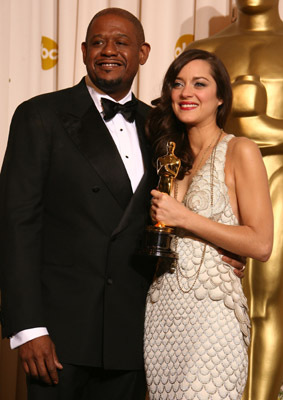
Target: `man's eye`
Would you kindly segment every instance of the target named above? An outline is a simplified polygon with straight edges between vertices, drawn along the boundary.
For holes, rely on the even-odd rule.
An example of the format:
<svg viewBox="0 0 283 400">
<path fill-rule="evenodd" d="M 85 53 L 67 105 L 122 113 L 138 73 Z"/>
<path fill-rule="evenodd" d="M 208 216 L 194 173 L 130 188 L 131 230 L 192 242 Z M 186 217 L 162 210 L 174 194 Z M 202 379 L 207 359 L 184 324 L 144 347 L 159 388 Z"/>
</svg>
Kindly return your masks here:
<svg viewBox="0 0 283 400">
<path fill-rule="evenodd" d="M 97 41 L 93 41 L 92 44 L 93 46 L 97 46 L 102 44 L 103 42 L 100 40 L 95 40 Z"/>
</svg>

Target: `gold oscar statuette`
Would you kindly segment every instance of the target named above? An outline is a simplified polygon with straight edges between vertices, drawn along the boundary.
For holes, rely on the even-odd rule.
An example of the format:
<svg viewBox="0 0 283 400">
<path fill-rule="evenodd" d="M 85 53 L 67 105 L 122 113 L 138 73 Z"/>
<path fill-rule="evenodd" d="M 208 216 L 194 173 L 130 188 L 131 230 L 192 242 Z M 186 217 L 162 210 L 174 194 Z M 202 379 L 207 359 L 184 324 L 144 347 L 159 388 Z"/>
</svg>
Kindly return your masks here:
<svg viewBox="0 0 283 400">
<path fill-rule="evenodd" d="M 157 222 L 155 225 L 147 226 L 144 241 L 144 246 L 142 253 L 147 255 L 159 257 L 163 257 L 175 259 L 177 258 L 177 253 L 170 249 L 171 241 L 175 228 L 167 226 L 161 222 Z M 179 171 L 181 164 L 181 160 L 174 154 L 175 146 L 175 142 L 167 142 L 167 154 L 158 158 L 157 161 L 157 173 L 159 177 L 159 180 L 157 189 L 162 192 L 171 195 L 173 191 L 174 183 Z"/>
</svg>

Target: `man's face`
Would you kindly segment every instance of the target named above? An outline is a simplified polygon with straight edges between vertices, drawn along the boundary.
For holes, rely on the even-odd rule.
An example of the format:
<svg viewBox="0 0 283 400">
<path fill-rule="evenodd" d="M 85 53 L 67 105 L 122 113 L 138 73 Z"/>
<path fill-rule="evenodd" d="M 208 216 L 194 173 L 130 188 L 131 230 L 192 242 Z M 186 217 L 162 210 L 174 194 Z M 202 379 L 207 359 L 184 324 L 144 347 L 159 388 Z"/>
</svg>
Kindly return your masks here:
<svg viewBox="0 0 283 400">
<path fill-rule="evenodd" d="M 88 74 L 92 82 L 98 89 L 114 98 L 117 101 L 124 97 L 130 89 L 134 78 L 138 70 L 138 67 L 146 62 L 150 48 L 148 44 L 144 43 L 139 43 L 137 32 L 133 23 L 123 17 L 112 14 L 107 14 L 94 20 L 89 31 L 87 42 L 82 43 L 83 60 L 86 66 Z"/>
</svg>

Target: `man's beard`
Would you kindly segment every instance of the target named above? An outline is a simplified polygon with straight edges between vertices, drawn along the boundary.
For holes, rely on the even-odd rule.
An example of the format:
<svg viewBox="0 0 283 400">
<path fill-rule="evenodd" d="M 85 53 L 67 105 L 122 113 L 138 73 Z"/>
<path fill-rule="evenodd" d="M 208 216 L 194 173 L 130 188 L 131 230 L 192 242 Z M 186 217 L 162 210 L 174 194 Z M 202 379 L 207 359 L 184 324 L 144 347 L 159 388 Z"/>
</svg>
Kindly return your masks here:
<svg viewBox="0 0 283 400">
<path fill-rule="evenodd" d="M 95 82 L 93 82 L 99 89 L 106 93 L 108 93 L 110 94 L 116 91 L 120 86 L 122 82 L 122 78 L 115 79 L 111 80 L 101 79 L 102 78 L 97 78 Z"/>
</svg>

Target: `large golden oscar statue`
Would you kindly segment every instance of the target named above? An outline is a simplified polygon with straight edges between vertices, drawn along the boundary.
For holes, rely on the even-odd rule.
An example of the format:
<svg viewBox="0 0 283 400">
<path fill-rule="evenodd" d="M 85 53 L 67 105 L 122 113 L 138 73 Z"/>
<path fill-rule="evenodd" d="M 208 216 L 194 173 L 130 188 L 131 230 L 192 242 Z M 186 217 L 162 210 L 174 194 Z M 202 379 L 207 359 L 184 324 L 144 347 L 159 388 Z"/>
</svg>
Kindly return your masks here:
<svg viewBox="0 0 283 400">
<path fill-rule="evenodd" d="M 275 219 L 275 239 L 273 251 L 270 260 L 265 263 L 250 261 L 243 284 L 250 306 L 250 315 L 252 323 L 252 334 L 249 359 L 250 363 L 248 381 L 243 397 L 244 400 L 274 400 L 278 398 L 278 394 L 283 380 L 283 23 L 280 19 L 278 8 L 278 0 L 237 0 L 237 20 L 225 29 L 208 39 L 197 41 L 190 44 L 188 48 L 199 48 L 214 52 L 221 58 L 230 73 L 233 89 L 234 100 L 230 120 L 225 128 L 227 132 L 246 136 L 254 140 L 259 146 L 263 155 L 268 174 Z"/>
</svg>

